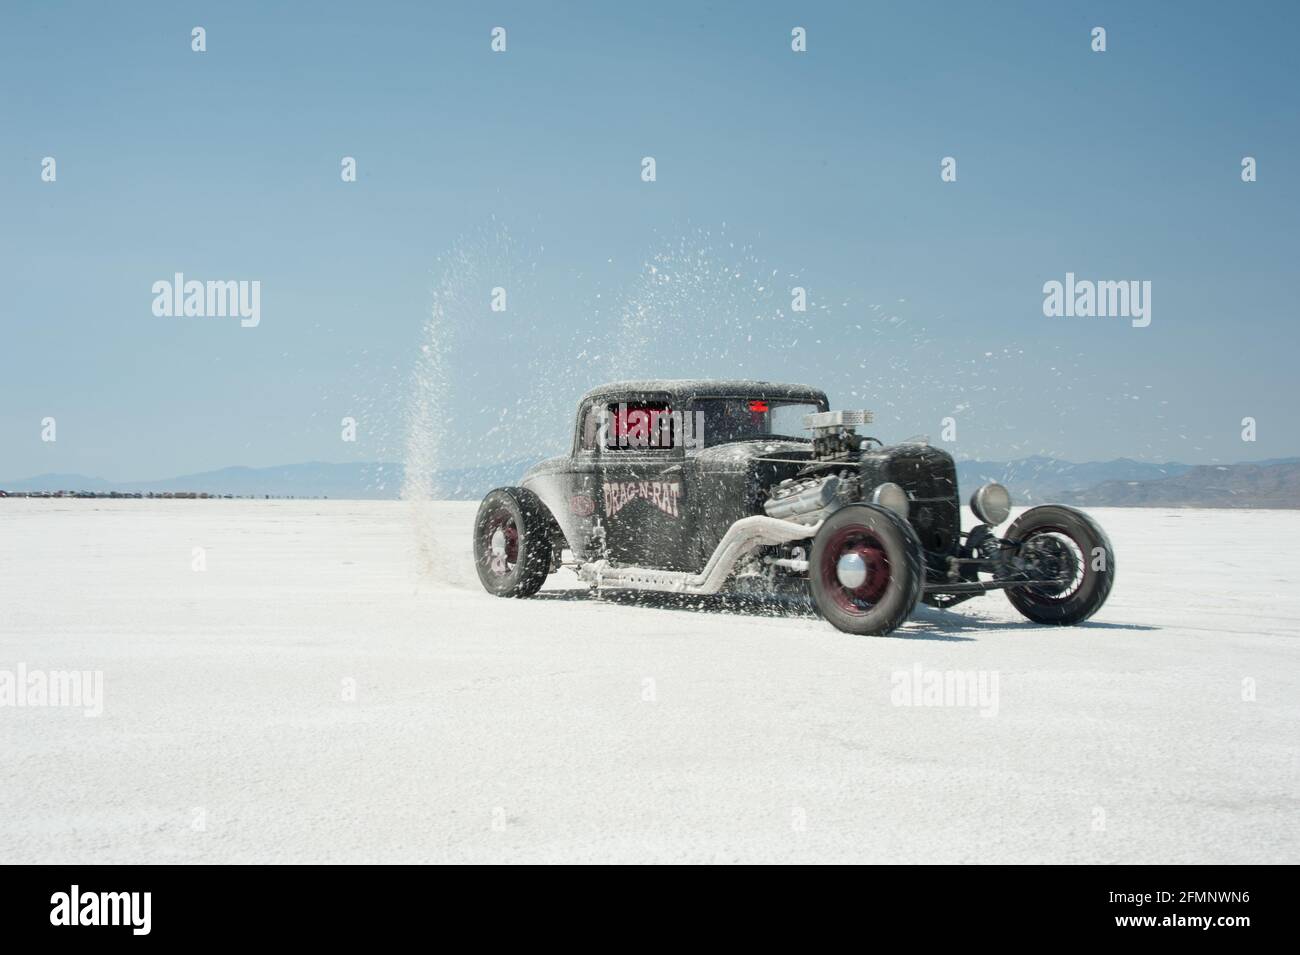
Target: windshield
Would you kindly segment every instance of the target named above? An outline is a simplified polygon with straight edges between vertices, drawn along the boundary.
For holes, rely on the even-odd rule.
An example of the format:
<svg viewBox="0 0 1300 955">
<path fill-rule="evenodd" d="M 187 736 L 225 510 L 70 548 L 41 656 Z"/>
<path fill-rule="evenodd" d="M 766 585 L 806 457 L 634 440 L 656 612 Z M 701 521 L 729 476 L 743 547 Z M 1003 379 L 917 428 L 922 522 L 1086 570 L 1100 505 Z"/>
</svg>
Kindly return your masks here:
<svg viewBox="0 0 1300 955">
<path fill-rule="evenodd" d="M 695 407 L 702 415 L 703 444 L 708 447 L 735 441 L 768 438 L 808 440 L 809 435 L 803 424 L 803 416 L 823 410 L 816 402 L 802 401 L 761 400 L 742 398 L 707 398 L 696 400 Z"/>
</svg>

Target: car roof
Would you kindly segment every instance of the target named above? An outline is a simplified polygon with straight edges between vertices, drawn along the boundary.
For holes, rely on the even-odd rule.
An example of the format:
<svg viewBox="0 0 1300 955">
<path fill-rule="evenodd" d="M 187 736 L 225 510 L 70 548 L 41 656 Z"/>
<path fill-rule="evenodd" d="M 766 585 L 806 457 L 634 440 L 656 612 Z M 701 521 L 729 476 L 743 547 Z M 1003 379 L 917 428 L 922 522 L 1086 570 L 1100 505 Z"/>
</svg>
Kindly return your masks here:
<svg viewBox="0 0 1300 955">
<path fill-rule="evenodd" d="M 809 400 L 827 406 L 827 398 L 822 390 L 799 384 L 779 383 L 754 379 L 643 379 L 611 382 L 589 390 L 582 398 L 582 402 L 599 396 L 647 392 L 667 393 L 673 399 L 697 397 L 732 397 Z"/>
</svg>

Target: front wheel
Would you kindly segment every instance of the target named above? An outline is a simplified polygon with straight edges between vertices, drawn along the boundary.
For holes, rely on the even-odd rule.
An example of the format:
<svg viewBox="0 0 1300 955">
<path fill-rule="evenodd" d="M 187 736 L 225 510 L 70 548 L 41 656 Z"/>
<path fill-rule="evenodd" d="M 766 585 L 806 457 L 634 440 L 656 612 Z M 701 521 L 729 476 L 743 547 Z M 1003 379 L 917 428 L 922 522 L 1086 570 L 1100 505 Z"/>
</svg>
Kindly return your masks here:
<svg viewBox="0 0 1300 955">
<path fill-rule="evenodd" d="M 1021 571 L 1045 582 L 1006 589 L 1009 601 L 1026 618 L 1042 624 L 1073 625 L 1088 619 L 1104 604 L 1113 585 L 1115 572 L 1114 554 L 1107 536 L 1098 524 L 1080 510 L 1060 505 L 1045 505 L 1029 509 L 1013 523 L 1006 535 L 1007 540 L 1019 542 L 1013 558 Z"/>
<path fill-rule="evenodd" d="M 883 507 L 870 504 L 852 504 L 835 511 L 823 524 L 814 538 L 809 563 L 809 584 L 814 603 L 825 618 L 841 631 L 862 635 L 883 635 L 892 631 L 906 621 L 920 599 L 925 584 L 921 544 L 909 523 Z"/>
<path fill-rule="evenodd" d="M 546 507 L 529 489 L 507 486 L 490 491 L 479 506 L 474 525 L 474 555 L 479 579 L 488 592 L 500 597 L 529 597 L 539 590 L 549 573 L 553 554 L 553 544 L 549 534 Z"/>
</svg>

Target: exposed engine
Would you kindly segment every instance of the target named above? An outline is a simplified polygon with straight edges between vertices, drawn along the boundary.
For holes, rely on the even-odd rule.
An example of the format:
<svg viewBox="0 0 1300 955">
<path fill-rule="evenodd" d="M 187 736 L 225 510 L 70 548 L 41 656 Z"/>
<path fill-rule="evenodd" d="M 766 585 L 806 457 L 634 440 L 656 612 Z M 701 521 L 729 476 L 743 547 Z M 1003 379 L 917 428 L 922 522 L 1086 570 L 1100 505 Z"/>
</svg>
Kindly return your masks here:
<svg viewBox="0 0 1300 955">
<path fill-rule="evenodd" d="M 782 482 L 772 489 L 763 509 L 769 516 L 810 525 L 817 523 L 842 506 L 861 499 L 862 484 L 856 464 L 863 448 L 877 440 L 856 434 L 856 427 L 871 423 L 873 417 L 870 411 L 832 411 L 806 415 L 803 425 L 813 432 L 812 462 L 796 477 Z"/>
<path fill-rule="evenodd" d="M 816 524 L 841 507 L 859 501 L 880 504 L 910 521 L 925 550 L 935 555 L 935 570 L 943 570 L 941 555 L 953 552 L 958 545 L 960 512 L 955 469 L 951 456 L 921 441 L 883 447 L 877 439 L 857 434 L 855 428 L 873 421 L 870 411 L 832 411 L 807 416 L 804 423 L 814 434 L 812 459 L 797 476 L 772 487 L 762 507 L 769 516 L 804 524 Z"/>
<path fill-rule="evenodd" d="M 803 524 L 814 525 L 840 507 L 859 499 L 860 481 L 855 477 L 832 476 L 795 478 L 785 481 L 773 488 L 763 507 L 768 516 Z"/>
</svg>

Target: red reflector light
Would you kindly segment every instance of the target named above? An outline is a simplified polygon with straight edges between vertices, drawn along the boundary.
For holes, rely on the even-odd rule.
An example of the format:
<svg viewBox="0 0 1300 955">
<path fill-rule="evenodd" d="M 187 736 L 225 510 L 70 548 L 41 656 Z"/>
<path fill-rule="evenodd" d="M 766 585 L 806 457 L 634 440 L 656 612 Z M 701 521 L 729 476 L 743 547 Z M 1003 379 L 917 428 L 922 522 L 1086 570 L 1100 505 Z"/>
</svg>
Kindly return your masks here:
<svg viewBox="0 0 1300 955">
<path fill-rule="evenodd" d="M 749 401 L 748 409 L 752 412 L 769 412 L 769 406 L 766 402 L 758 400 Z"/>
</svg>

